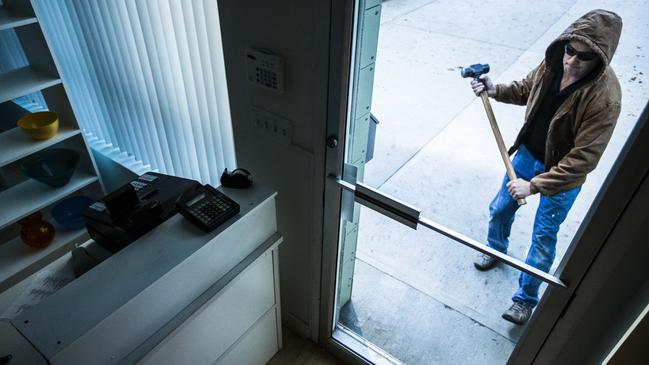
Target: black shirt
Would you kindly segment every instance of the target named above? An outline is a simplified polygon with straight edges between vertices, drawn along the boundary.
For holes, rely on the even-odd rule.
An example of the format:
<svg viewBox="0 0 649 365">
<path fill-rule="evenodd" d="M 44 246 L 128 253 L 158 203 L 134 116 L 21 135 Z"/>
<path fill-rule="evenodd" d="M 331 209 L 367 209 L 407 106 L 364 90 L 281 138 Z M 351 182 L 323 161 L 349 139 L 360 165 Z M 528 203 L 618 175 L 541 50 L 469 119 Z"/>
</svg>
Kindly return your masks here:
<svg viewBox="0 0 649 365">
<path fill-rule="evenodd" d="M 547 135 L 549 128 L 549 124 L 557 110 L 570 94 L 586 81 L 586 77 L 572 84 L 560 91 L 560 83 L 563 75 L 563 71 L 560 67 L 561 71 L 556 74 L 550 86 L 545 95 L 542 99 L 538 108 L 533 116 L 529 127 L 523 134 L 521 141 L 535 158 L 541 162 L 545 162 L 545 150 Z"/>
</svg>

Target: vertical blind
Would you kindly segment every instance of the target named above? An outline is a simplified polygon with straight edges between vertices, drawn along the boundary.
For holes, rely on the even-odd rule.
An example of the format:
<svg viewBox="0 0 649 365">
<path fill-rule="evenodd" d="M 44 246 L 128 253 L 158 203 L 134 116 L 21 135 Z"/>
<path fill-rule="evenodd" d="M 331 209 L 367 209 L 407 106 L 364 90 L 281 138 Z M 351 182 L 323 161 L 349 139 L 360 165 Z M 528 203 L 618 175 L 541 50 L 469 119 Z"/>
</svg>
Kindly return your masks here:
<svg viewBox="0 0 649 365">
<path fill-rule="evenodd" d="M 196 179 L 204 183 L 218 184 L 219 177 L 224 168 L 232 168 L 236 165 L 224 67 L 217 2 L 212 0 L 32 0 L 33 5 L 51 48 L 79 123 L 83 130 L 101 143 L 110 145 L 161 172 Z"/>
</svg>

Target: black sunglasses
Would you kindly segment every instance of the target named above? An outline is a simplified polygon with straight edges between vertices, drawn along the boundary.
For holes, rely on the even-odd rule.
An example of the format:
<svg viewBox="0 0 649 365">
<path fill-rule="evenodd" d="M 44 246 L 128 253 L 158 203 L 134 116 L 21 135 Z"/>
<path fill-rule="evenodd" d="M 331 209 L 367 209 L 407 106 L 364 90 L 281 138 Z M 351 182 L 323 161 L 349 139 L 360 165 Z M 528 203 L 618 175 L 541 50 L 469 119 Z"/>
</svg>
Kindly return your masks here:
<svg viewBox="0 0 649 365">
<path fill-rule="evenodd" d="M 584 61 L 590 61 L 596 58 L 597 57 L 596 53 L 592 52 L 579 52 L 574 48 L 567 43 L 565 46 L 565 53 L 569 56 L 571 57 L 576 55 L 579 60 Z"/>
</svg>

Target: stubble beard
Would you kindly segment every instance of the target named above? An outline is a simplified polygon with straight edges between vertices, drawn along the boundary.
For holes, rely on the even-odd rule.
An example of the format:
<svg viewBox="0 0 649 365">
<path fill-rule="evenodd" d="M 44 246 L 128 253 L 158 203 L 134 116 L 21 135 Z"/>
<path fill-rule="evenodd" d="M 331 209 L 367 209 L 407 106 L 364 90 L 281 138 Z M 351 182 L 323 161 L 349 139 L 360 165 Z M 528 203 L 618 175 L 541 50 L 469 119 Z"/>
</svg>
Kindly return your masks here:
<svg viewBox="0 0 649 365">
<path fill-rule="evenodd" d="M 573 66 L 566 63 L 564 63 L 564 74 L 568 75 L 575 78 L 579 78 L 583 75 L 581 75 L 582 68 Z"/>
</svg>

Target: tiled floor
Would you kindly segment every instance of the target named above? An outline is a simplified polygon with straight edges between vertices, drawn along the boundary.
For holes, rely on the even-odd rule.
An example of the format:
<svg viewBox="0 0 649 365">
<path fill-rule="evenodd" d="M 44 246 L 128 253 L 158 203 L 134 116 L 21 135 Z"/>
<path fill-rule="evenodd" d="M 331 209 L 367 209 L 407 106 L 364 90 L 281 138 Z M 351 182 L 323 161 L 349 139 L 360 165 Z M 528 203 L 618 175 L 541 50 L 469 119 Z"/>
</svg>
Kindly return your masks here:
<svg viewBox="0 0 649 365">
<path fill-rule="evenodd" d="M 283 328 L 283 347 L 268 363 L 268 365 L 344 365 L 345 363 L 337 359 L 313 342 L 298 336 L 286 328 Z"/>
</svg>

